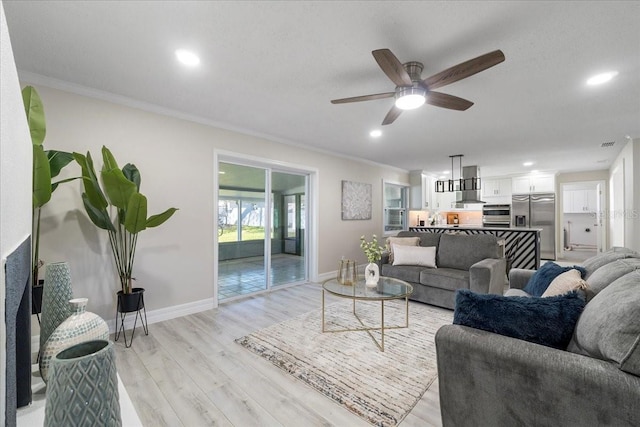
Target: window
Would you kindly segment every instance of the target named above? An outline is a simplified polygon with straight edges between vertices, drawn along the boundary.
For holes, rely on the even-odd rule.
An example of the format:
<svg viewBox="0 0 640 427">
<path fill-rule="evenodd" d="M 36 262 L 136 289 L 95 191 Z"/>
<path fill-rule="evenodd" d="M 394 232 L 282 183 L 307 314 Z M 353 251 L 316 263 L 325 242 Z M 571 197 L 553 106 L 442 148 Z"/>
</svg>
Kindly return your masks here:
<svg viewBox="0 0 640 427">
<path fill-rule="evenodd" d="M 401 184 L 397 184 L 386 182 L 383 183 L 384 193 L 384 230 L 385 234 L 392 234 L 394 232 L 406 229 L 407 219 L 407 198 L 408 186 Z"/>
</svg>

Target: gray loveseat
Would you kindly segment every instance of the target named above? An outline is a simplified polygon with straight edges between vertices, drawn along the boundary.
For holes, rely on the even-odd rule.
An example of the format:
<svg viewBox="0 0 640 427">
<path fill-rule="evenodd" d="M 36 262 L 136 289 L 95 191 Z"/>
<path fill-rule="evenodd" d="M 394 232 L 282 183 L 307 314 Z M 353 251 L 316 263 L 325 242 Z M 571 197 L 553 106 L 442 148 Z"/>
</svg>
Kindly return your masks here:
<svg viewBox="0 0 640 427">
<path fill-rule="evenodd" d="M 389 252 L 383 253 L 380 269 L 380 275 L 400 279 L 410 283 L 414 289 L 409 299 L 451 309 L 455 308 L 455 293 L 457 289 L 468 289 L 481 293 L 502 294 L 506 283 L 506 261 L 502 255 L 502 249 L 496 236 L 485 234 L 469 235 L 442 233 L 428 233 L 403 231 L 398 233 L 397 237 L 420 237 L 420 247 L 436 247 L 436 268 L 411 265 L 392 265 L 389 261 Z"/>
<path fill-rule="evenodd" d="M 586 261 L 582 265 L 587 271 L 586 281 L 590 288 L 587 304 L 579 318 L 567 351 L 561 350 L 460 325 L 445 325 L 436 334 L 441 413 L 444 426 L 600 426 L 640 426 L 640 259 L 638 254 L 622 248 L 616 248 Z M 509 275 L 510 287 L 521 290 L 534 272 L 526 270 L 512 270 Z"/>
</svg>

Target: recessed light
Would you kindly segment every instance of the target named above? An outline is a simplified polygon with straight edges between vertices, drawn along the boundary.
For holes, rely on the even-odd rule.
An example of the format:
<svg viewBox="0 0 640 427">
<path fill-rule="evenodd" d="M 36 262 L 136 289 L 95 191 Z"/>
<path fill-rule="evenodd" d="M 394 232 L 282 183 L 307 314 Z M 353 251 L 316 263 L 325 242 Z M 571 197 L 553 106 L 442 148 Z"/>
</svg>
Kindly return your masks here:
<svg viewBox="0 0 640 427">
<path fill-rule="evenodd" d="M 377 129 L 375 130 L 373 130 L 368 134 L 372 137 L 376 138 L 381 136 L 382 135 L 382 131 Z"/>
<path fill-rule="evenodd" d="M 442 172 L 442 173 L 446 175 L 450 173 L 450 171 L 446 170 Z"/>
<path fill-rule="evenodd" d="M 605 83 L 609 81 L 614 77 L 618 75 L 618 71 L 610 71 L 593 76 L 586 81 L 587 85 L 597 85 Z"/>
<path fill-rule="evenodd" d="M 525 163 L 524 161 L 523 166 L 528 167 L 533 165 L 533 162 L 529 161 L 526 162 Z"/>
<path fill-rule="evenodd" d="M 185 65 L 193 67 L 198 65 L 200 62 L 199 58 L 194 52 L 183 49 L 179 49 L 174 52 L 178 61 Z"/>
</svg>

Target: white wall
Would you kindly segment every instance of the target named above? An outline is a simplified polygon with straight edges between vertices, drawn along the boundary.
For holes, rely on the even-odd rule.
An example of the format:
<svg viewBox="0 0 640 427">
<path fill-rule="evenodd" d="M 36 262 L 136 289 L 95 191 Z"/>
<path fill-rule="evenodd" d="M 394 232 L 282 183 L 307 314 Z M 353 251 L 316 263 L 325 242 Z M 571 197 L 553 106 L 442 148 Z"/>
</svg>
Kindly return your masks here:
<svg viewBox="0 0 640 427">
<path fill-rule="evenodd" d="M 592 213 L 564 213 L 562 226 L 568 230 L 570 238 L 568 243 L 563 241 L 563 245 L 569 244 L 578 245 L 589 245 L 595 247 L 597 243 L 597 232 L 596 219 Z"/>
<path fill-rule="evenodd" d="M 640 184 L 636 184 L 640 181 L 640 139 L 629 140 L 621 151 L 610 169 L 610 188 L 612 203 L 610 214 L 610 220 L 612 237 L 610 242 L 615 246 L 624 246 L 640 251 Z"/>
<path fill-rule="evenodd" d="M 5 425 L 5 399 L 6 346 L 5 305 L 4 261 L 27 237 L 31 231 L 31 142 L 25 116 L 15 64 L 3 8 L 0 2 L 0 182 L 0 256 L 3 260 L 0 286 L 0 373 L 0 425 Z"/>
<path fill-rule="evenodd" d="M 173 205 L 181 209 L 162 227 L 143 231 L 139 238 L 134 274 L 138 285 L 146 288 L 145 301 L 148 311 L 213 298 L 213 237 L 216 211 L 213 207 L 214 182 L 213 155 L 215 149 L 295 164 L 317 170 L 319 179 L 318 270 L 311 276 L 336 270 L 339 257 L 344 255 L 364 263 L 365 258 L 359 247 L 359 235 L 373 233 L 382 234 L 382 179 L 408 183 L 408 173 L 396 169 L 369 164 L 266 140 L 260 138 L 83 96 L 35 84 L 43 100 L 48 128 L 45 148 L 86 153 L 90 149 L 98 170 L 102 165 L 100 149 L 104 144 L 111 149 L 121 166 L 128 162 L 135 163 L 142 175 L 141 192 L 148 196 L 150 213 L 157 213 Z M 41 258 L 47 262 L 68 261 L 71 268 L 74 295 L 89 297 L 88 309 L 107 319 L 115 318 L 115 295 L 117 284 L 106 234 L 89 222 L 81 205 L 79 181 L 60 186 L 42 212 Z M 373 184 L 373 218 L 368 221 L 341 221 L 341 179 Z M 79 168 L 73 163 L 62 172 L 67 176 L 79 174 Z"/>
</svg>

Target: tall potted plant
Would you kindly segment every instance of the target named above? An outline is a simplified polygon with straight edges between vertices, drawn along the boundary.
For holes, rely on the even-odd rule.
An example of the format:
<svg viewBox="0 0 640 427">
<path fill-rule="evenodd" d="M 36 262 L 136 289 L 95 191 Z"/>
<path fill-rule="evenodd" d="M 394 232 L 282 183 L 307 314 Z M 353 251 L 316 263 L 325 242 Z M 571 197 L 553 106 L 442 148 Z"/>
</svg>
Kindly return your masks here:
<svg viewBox="0 0 640 427">
<path fill-rule="evenodd" d="M 32 313 L 37 314 L 41 312 L 42 290 L 42 284 L 39 278 L 39 270 L 43 263 L 39 258 L 40 222 L 42 207 L 50 201 L 52 194 L 60 183 L 71 181 L 77 177 L 66 179 L 53 183 L 53 178 L 57 177 L 63 168 L 73 160 L 72 154 L 67 152 L 52 150 L 44 150 L 43 144 L 46 133 L 46 123 L 43 104 L 37 90 L 31 86 L 27 86 L 22 89 L 22 97 L 32 142 L 33 152 L 32 175 L 32 234 L 33 238 L 32 253 L 32 287 L 33 294 Z"/>
<path fill-rule="evenodd" d="M 92 158 L 89 152 L 85 155 L 73 152 L 73 156 L 77 163 L 81 166 L 84 190 L 82 198 L 85 209 L 90 220 L 98 227 L 107 231 L 111 250 L 119 278 L 121 295 L 127 295 L 133 293 L 132 277 L 135 258 L 138 234 L 145 229 L 159 226 L 169 219 L 178 209 L 170 208 L 159 214 L 147 217 L 147 198 L 139 192 L 141 180 L 140 172 L 135 165 L 128 163 L 121 170 L 108 147 L 102 146 L 103 167 L 100 174 L 102 186 L 99 181 L 95 171 Z M 110 213 L 110 208 L 114 212 L 113 219 Z"/>
</svg>

